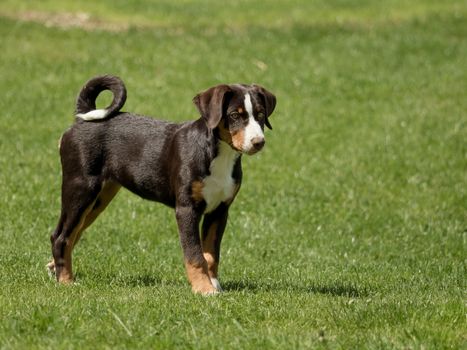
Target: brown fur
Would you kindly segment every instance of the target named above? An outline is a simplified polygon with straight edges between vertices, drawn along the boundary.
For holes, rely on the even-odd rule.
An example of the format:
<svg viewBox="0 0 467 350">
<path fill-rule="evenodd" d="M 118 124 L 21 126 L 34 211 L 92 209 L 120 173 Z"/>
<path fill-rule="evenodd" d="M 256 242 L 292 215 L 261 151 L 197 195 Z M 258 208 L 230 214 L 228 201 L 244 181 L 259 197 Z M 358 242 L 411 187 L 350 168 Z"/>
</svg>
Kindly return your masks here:
<svg viewBox="0 0 467 350">
<path fill-rule="evenodd" d="M 197 293 L 208 294 L 213 294 L 218 292 L 212 285 L 210 280 L 208 276 L 208 268 L 206 260 L 200 265 L 196 265 L 185 261 L 185 266 L 188 278 L 191 284 L 193 292 Z"/>
<path fill-rule="evenodd" d="M 211 278 L 217 278 L 217 274 L 218 264 L 215 258 L 215 241 L 217 234 L 218 225 L 214 222 L 209 228 L 207 235 L 202 243 L 203 251 L 204 258 L 206 259 L 208 267 L 208 273 Z"/>
<path fill-rule="evenodd" d="M 202 193 L 204 185 L 202 181 L 193 181 L 192 184 L 192 198 L 197 202 L 201 202 L 203 199 L 204 201 L 203 193 Z"/>
</svg>

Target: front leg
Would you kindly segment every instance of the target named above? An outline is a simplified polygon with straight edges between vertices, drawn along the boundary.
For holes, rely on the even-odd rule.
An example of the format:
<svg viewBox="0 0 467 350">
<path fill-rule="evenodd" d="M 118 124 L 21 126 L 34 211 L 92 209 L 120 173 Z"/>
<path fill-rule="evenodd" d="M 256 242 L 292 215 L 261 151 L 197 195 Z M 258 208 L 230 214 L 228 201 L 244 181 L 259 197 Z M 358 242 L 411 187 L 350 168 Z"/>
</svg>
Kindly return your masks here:
<svg viewBox="0 0 467 350">
<path fill-rule="evenodd" d="M 223 234 L 226 226 L 228 214 L 228 207 L 225 203 L 221 203 L 214 211 L 205 215 L 202 226 L 202 241 L 203 253 L 208 265 L 208 273 L 214 287 L 219 291 L 221 291 L 221 287 L 218 278 L 218 268 L 220 256 L 220 247 Z"/>
<path fill-rule="evenodd" d="M 193 292 L 206 295 L 218 293 L 212 284 L 208 272 L 208 265 L 203 255 L 200 239 L 199 228 L 201 213 L 190 206 L 176 206 L 176 217 L 179 230 L 181 244 L 183 251 L 185 264 L 187 275 L 192 287 Z"/>
</svg>

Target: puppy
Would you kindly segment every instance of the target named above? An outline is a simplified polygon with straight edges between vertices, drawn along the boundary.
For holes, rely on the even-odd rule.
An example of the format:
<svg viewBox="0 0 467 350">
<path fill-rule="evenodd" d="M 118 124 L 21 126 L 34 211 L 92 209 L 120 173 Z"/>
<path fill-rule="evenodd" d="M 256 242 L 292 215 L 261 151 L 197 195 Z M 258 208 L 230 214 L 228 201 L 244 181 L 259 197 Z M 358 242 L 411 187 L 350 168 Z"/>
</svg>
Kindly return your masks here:
<svg viewBox="0 0 467 350">
<path fill-rule="evenodd" d="M 193 101 L 202 116 L 197 120 L 180 123 L 171 123 L 120 111 L 126 100 L 126 88 L 118 77 L 106 75 L 93 78 L 83 87 L 77 99 L 76 122 L 61 136 L 60 151 L 62 170 L 62 182 L 61 213 L 58 224 L 51 237 L 53 259 L 47 266 L 61 284 L 73 282 L 72 263 L 72 250 L 86 228 L 90 226 L 123 186 L 144 199 L 156 201 L 174 208 L 187 275 L 194 293 L 213 294 L 221 291 L 218 276 L 221 240 L 226 226 L 229 208 L 240 188 L 242 177 L 241 159 L 243 154 L 253 155 L 265 146 L 264 126 L 271 128 L 269 118 L 276 105 L 276 97 L 261 86 L 240 84 L 215 86 L 195 96 Z M 96 109 L 95 102 L 98 94 L 109 89 L 113 94 L 113 102 L 105 109 Z"/>
</svg>

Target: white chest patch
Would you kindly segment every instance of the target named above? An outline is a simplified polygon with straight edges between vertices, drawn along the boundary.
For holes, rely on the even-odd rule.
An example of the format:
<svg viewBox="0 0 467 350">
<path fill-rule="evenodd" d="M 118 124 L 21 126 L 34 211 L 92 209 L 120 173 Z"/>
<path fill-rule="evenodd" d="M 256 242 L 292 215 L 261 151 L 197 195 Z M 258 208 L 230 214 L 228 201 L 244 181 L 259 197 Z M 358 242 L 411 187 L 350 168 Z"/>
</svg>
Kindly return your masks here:
<svg viewBox="0 0 467 350">
<path fill-rule="evenodd" d="M 220 203 L 228 200 L 234 195 L 235 185 L 232 175 L 232 171 L 239 154 L 230 147 L 227 143 L 220 141 L 218 155 L 212 161 L 210 165 L 210 175 L 205 178 L 203 182 L 204 186 L 202 191 L 203 197 L 206 202 L 206 206 L 205 213 L 209 213 L 218 207 Z"/>
</svg>

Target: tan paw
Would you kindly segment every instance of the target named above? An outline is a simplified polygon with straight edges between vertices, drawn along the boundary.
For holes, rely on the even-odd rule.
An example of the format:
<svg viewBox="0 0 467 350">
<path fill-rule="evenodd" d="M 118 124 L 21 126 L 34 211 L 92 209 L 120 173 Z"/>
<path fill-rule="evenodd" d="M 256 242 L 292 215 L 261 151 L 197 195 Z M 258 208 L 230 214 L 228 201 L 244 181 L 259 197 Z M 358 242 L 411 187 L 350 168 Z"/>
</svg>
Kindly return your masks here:
<svg viewBox="0 0 467 350">
<path fill-rule="evenodd" d="M 200 294 L 204 296 L 210 296 L 219 294 L 219 291 L 215 288 L 212 286 L 208 286 L 210 287 L 200 288 L 194 288 L 193 286 L 192 291 L 196 294 Z"/>
</svg>

